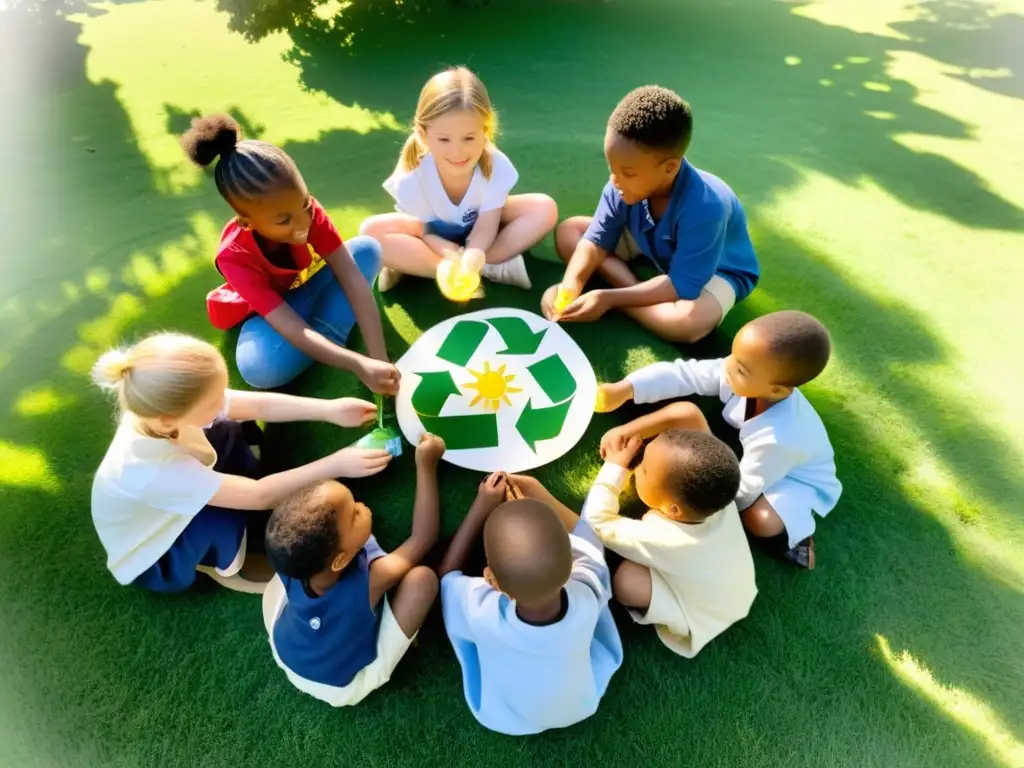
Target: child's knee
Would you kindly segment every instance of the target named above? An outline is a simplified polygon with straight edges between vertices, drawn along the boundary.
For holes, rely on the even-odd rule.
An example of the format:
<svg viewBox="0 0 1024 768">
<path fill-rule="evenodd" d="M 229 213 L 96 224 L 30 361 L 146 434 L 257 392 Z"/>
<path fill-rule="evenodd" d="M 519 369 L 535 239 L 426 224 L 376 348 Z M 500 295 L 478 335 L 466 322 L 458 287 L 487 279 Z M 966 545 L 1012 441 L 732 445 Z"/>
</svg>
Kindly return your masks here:
<svg viewBox="0 0 1024 768">
<path fill-rule="evenodd" d="M 408 590 L 411 597 L 419 604 L 431 605 L 436 598 L 439 590 L 439 581 L 435 572 L 428 567 L 420 565 L 413 568 L 406 574 L 401 583 L 403 591 Z"/>
<path fill-rule="evenodd" d="M 362 234 L 347 241 L 346 245 L 361 273 L 371 285 L 380 271 L 382 264 L 382 250 L 379 240 L 372 236 Z"/>
<path fill-rule="evenodd" d="M 558 224 L 555 230 L 556 250 L 562 260 L 568 262 L 588 226 L 590 219 L 586 217 L 571 217 Z"/>
<path fill-rule="evenodd" d="M 359 235 L 371 237 L 379 240 L 389 232 L 389 224 L 386 216 L 377 215 L 369 217 L 362 222 L 359 229 Z"/>
<path fill-rule="evenodd" d="M 678 401 L 667 406 L 663 409 L 670 418 L 674 428 L 709 432 L 710 428 L 704 415 L 694 403 L 685 401 Z"/>
<path fill-rule="evenodd" d="M 762 495 L 753 505 L 742 511 L 741 516 L 745 529 L 753 536 L 760 538 L 771 538 L 782 534 L 785 530 L 785 524 Z"/>
<path fill-rule="evenodd" d="M 534 213 L 545 232 L 549 232 L 553 231 L 558 223 L 558 208 L 554 199 L 547 195 L 543 194 L 537 194 L 531 206 Z"/>
<path fill-rule="evenodd" d="M 618 601 L 629 607 L 645 610 L 650 606 L 652 591 L 652 585 L 650 571 L 645 567 L 629 561 L 624 561 L 615 572 L 613 579 L 613 594 Z"/>
</svg>

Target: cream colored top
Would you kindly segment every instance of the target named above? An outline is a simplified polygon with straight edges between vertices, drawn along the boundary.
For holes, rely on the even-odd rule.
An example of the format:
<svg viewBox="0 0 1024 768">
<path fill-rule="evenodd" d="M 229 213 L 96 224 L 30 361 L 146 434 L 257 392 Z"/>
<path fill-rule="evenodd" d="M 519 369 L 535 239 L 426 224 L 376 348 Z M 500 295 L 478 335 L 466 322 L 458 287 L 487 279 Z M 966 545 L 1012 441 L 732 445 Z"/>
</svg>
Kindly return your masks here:
<svg viewBox="0 0 1024 768">
<path fill-rule="evenodd" d="M 584 505 L 582 515 L 606 546 L 624 557 L 657 573 L 668 587 L 679 608 L 680 620 L 675 627 L 666 625 L 669 632 L 659 632 L 661 639 L 674 651 L 686 657 L 693 657 L 711 640 L 735 622 L 747 616 L 757 593 L 752 556 L 736 506 L 732 503 L 703 522 L 696 524 L 677 523 L 652 510 L 639 521 L 619 515 L 619 496 L 629 477 L 627 469 L 607 462 L 598 475 Z"/>
</svg>

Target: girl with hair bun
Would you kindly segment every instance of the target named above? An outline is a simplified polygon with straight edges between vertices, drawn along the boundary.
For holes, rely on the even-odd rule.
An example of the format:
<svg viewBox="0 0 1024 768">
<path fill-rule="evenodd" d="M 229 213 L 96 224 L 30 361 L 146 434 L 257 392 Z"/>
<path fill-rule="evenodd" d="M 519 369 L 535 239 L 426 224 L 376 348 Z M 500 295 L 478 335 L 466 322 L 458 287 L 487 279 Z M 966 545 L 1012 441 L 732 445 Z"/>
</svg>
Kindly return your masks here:
<svg viewBox="0 0 1024 768">
<path fill-rule="evenodd" d="M 260 478 L 256 460 L 243 436 L 241 421 L 279 422 L 317 420 L 348 427 L 362 426 L 376 419 L 376 406 L 354 398 L 321 400 L 269 393 L 229 391 L 226 361 L 209 343 L 182 334 L 158 333 L 129 348 L 108 351 L 96 362 L 91 376 L 97 385 L 116 394 L 121 412 L 118 428 L 94 479 L 91 503 L 93 522 L 107 555 L 107 566 L 121 585 L 135 584 L 158 592 L 178 592 L 190 586 L 200 571 L 227 587 L 248 592 L 262 592 L 271 574 L 246 554 L 260 542 L 268 511 L 289 494 L 312 483 L 336 477 L 364 477 L 384 470 L 392 457 L 387 451 L 346 448 L 306 465 Z M 259 576 L 240 574 L 246 562 Z"/>
<path fill-rule="evenodd" d="M 236 347 L 236 362 L 243 379 L 257 389 L 271 389 L 288 383 L 315 361 L 355 373 L 373 392 L 392 395 L 398 391 L 399 371 L 389 362 L 378 312 L 371 287 L 381 267 L 380 245 L 370 237 L 355 237 L 345 245 L 323 207 L 310 194 L 293 160 L 280 148 L 263 141 L 243 140 L 238 123 L 228 115 L 212 115 L 195 119 L 180 141 L 187 156 L 202 167 L 215 163 L 212 176 L 220 194 L 237 214 L 223 230 L 215 264 L 227 282 L 207 295 L 207 307 L 212 324 L 223 330 L 243 323 Z M 369 357 L 344 348 L 352 328 L 358 323 Z"/>
</svg>

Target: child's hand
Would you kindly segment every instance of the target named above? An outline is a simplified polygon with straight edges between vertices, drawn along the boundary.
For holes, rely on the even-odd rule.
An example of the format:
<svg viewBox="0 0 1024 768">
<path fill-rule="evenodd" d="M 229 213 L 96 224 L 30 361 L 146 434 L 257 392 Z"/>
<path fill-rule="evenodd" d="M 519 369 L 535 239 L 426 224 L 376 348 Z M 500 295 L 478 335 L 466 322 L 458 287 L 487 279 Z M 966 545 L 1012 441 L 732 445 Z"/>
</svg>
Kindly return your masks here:
<svg viewBox="0 0 1024 768">
<path fill-rule="evenodd" d="M 480 483 L 474 504 L 477 508 L 485 510 L 489 513 L 505 500 L 506 474 L 499 471 L 489 475 Z"/>
<path fill-rule="evenodd" d="M 440 460 L 446 449 L 443 439 L 438 436 L 424 432 L 416 448 L 415 454 L 417 466 L 424 468 L 436 468 Z"/>
<path fill-rule="evenodd" d="M 560 313 L 555 308 L 555 302 L 561 286 L 557 284 L 549 287 L 544 293 L 541 300 L 541 306 L 542 314 L 548 321 L 557 322 Z"/>
<path fill-rule="evenodd" d="M 526 498 L 539 498 L 538 489 L 544 489 L 539 480 L 529 475 L 508 474 L 508 479 L 515 484 Z"/>
<path fill-rule="evenodd" d="M 603 413 L 614 411 L 633 398 L 634 394 L 632 383 L 625 379 L 618 382 L 598 385 L 597 399 L 594 412 Z"/>
<path fill-rule="evenodd" d="M 369 423 L 375 420 L 377 416 L 377 409 L 375 404 L 356 398 L 344 397 L 331 400 L 322 401 L 325 408 L 324 421 L 335 424 L 341 427 L 358 427 Z"/>
<path fill-rule="evenodd" d="M 390 463 L 392 456 L 388 451 L 380 450 L 374 450 L 349 447 L 336 452 L 329 457 L 334 467 L 332 474 L 337 477 L 343 477 L 354 478 L 370 476 L 379 473 Z"/>
<path fill-rule="evenodd" d="M 398 392 L 401 376 L 397 368 L 391 363 L 367 357 L 362 357 L 358 368 L 355 372 L 362 382 L 372 391 L 379 394 L 393 396 Z"/>
<path fill-rule="evenodd" d="M 633 461 L 644 443 L 640 437 L 630 435 L 624 428 L 620 427 L 609 431 L 602 439 L 601 446 L 601 456 L 607 462 L 612 463 L 627 469 L 631 468 Z"/>
<path fill-rule="evenodd" d="M 567 306 L 559 315 L 560 320 L 566 322 L 590 322 L 598 320 L 611 308 L 608 301 L 608 294 L 602 290 L 593 290 L 582 295 Z"/>
</svg>

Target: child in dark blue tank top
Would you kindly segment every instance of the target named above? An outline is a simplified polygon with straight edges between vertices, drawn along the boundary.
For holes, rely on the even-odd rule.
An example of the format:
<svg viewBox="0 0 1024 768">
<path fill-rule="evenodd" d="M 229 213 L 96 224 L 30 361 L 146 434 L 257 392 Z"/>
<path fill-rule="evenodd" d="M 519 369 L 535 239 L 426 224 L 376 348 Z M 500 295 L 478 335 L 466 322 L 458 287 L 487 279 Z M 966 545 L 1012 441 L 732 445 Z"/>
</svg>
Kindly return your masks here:
<svg viewBox="0 0 1024 768">
<path fill-rule="evenodd" d="M 415 637 L 437 595 L 438 581 L 432 570 L 418 564 L 437 539 L 439 523 L 437 464 L 446 447 L 440 438 L 425 434 L 416 449 L 417 491 L 410 538 L 389 555 L 382 550 L 371 533 L 371 511 L 353 498 L 348 488 L 335 481 L 322 482 L 298 492 L 275 509 L 267 525 L 266 552 L 277 573 L 263 597 L 264 618 L 275 660 L 297 688 L 334 706 L 354 705 L 388 680 Z M 393 599 L 385 597 L 394 588 Z"/>
</svg>

